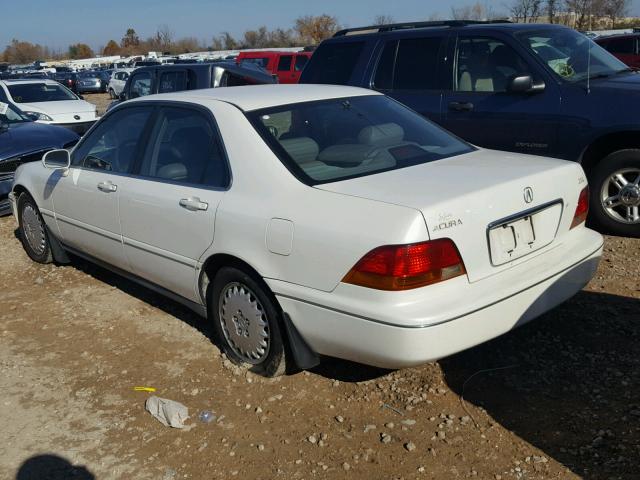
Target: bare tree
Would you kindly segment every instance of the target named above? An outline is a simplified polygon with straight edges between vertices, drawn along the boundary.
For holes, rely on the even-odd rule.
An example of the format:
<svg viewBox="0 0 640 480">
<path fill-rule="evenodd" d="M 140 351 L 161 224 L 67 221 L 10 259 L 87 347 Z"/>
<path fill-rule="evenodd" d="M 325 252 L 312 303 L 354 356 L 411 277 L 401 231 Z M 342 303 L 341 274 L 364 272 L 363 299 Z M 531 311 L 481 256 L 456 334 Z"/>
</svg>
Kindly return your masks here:
<svg viewBox="0 0 640 480">
<path fill-rule="evenodd" d="M 454 20 L 460 20 L 483 21 L 494 19 L 498 17 L 493 7 L 487 2 L 481 3 L 479 1 L 473 4 L 466 5 L 459 7 L 451 7 L 451 15 Z"/>
<path fill-rule="evenodd" d="M 514 0 L 510 7 L 510 12 L 512 17 L 516 22 L 529 23 L 535 23 L 539 18 L 543 12 L 543 0 Z"/>
<path fill-rule="evenodd" d="M 373 21 L 374 25 L 386 25 L 395 23 L 395 21 L 393 17 L 389 15 L 378 15 L 376 16 L 375 16 Z"/>
<path fill-rule="evenodd" d="M 611 28 L 615 28 L 617 20 L 626 16 L 629 10 L 631 2 L 630 0 L 604 0 L 602 8 L 602 12 L 604 16 L 608 17 L 611 21 Z"/>
<path fill-rule="evenodd" d="M 294 29 L 297 33 L 303 43 L 312 44 L 318 44 L 323 40 L 332 36 L 335 32 L 339 30 L 340 26 L 336 17 L 325 14 L 318 16 L 307 16 L 299 17 L 296 21 Z"/>
<path fill-rule="evenodd" d="M 556 19 L 560 6 L 558 0 L 547 0 L 546 5 L 546 11 L 548 22 L 552 24 L 556 23 Z"/>
</svg>

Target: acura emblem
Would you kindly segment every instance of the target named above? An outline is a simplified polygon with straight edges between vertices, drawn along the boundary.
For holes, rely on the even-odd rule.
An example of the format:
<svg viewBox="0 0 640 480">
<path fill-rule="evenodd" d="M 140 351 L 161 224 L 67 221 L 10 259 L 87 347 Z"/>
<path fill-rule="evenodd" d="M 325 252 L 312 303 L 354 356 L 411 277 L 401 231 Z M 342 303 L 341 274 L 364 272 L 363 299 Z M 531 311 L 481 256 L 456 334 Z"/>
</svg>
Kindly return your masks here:
<svg viewBox="0 0 640 480">
<path fill-rule="evenodd" d="M 76 120 L 80 120 L 80 116 L 78 115 L 74 115 L 74 119 Z"/>
<path fill-rule="evenodd" d="M 526 203 L 531 203 L 533 200 L 533 191 L 531 187 L 526 187 L 524 190 L 524 199 Z"/>
</svg>

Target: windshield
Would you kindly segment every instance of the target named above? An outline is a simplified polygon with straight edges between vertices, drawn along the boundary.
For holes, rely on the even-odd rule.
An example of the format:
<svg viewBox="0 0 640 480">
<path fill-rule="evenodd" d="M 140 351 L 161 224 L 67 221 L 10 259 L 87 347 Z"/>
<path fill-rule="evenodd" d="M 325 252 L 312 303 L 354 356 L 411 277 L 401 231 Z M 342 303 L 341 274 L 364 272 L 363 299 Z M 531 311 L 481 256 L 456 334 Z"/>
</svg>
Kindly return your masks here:
<svg viewBox="0 0 640 480">
<path fill-rule="evenodd" d="M 257 57 L 255 58 L 243 58 L 240 63 L 243 64 L 254 64 L 266 69 L 268 65 L 269 59 L 268 57 Z"/>
<path fill-rule="evenodd" d="M 0 102 L 0 123 L 5 124 L 14 124 L 18 123 L 31 122 L 32 120 L 27 117 L 21 112 L 10 105 Z"/>
<path fill-rule="evenodd" d="M 294 104 L 251 112 L 249 118 L 263 137 L 291 172 L 303 182 L 311 185 L 353 178 L 417 165 L 473 151 L 472 147 L 395 101 L 381 95 L 376 95 Z"/>
<path fill-rule="evenodd" d="M 558 77 L 571 82 L 577 82 L 591 78 L 606 77 L 630 70 L 627 66 L 586 36 L 571 29 L 550 28 L 523 32 L 518 34 L 521 41 L 545 62 Z"/>
<path fill-rule="evenodd" d="M 16 84 L 7 86 L 13 100 L 17 103 L 32 103 L 71 100 L 77 100 L 77 97 L 70 91 L 61 85 L 57 84 L 35 83 Z"/>
</svg>

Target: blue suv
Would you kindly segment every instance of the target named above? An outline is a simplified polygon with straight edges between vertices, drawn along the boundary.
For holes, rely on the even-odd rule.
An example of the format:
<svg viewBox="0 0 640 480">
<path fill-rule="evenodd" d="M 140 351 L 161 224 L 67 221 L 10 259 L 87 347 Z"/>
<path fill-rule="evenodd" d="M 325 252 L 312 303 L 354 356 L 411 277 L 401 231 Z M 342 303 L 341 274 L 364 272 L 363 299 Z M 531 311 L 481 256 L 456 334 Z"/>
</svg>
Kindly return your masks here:
<svg viewBox="0 0 640 480">
<path fill-rule="evenodd" d="M 640 75 L 582 34 L 563 26 L 498 22 L 442 21 L 365 27 L 343 30 L 321 43 L 303 71 L 300 83 L 340 84 L 358 86 L 378 90 L 394 98 L 471 143 L 487 148 L 548 156 L 580 162 L 589 176 L 591 208 L 590 223 L 602 231 L 640 238 Z"/>
</svg>

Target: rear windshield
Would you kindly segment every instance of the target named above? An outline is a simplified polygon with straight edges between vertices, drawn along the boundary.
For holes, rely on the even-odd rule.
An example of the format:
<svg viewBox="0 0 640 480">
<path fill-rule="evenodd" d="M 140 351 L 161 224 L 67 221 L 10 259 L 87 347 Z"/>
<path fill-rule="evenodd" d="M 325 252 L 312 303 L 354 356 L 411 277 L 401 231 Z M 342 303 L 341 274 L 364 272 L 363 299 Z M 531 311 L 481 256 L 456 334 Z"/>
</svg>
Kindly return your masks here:
<svg viewBox="0 0 640 480">
<path fill-rule="evenodd" d="M 64 87 L 58 84 L 31 83 L 27 84 L 16 84 L 7 86 L 13 100 L 17 103 L 31 103 L 70 100 L 77 100 L 77 97 L 70 91 Z"/>
<path fill-rule="evenodd" d="M 285 165 L 297 178 L 309 185 L 325 183 L 408 167 L 470 152 L 473 148 L 409 109 L 386 96 L 374 95 L 294 104 L 251 112 L 248 115 L 254 126 Z"/>
<path fill-rule="evenodd" d="M 364 46 L 364 42 L 338 42 L 334 43 L 327 43 L 321 44 L 313 54 L 310 60 L 304 70 L 301 83 L 314 84 L 333 84 L 344 85 L 348 84 L 361 52 Z"/>
</svg>

